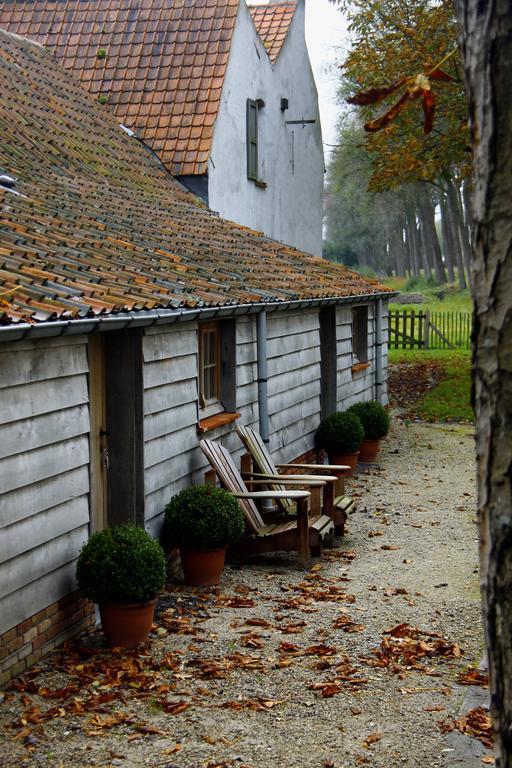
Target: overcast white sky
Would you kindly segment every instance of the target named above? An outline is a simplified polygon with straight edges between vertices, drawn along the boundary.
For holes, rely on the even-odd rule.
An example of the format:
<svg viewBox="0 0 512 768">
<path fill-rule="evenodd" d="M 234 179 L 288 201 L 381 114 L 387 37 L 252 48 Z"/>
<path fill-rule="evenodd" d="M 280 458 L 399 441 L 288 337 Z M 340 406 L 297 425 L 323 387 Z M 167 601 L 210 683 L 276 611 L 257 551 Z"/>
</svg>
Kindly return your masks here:
<svg viewBox="0 0 512 768">
<path fill-rule="evenodd" d="M 306 0 L 306 37 L 309 53 L 318 90 L 324 147 L 326 158 L 329 154 L 329 146 L 324 145 L 336 144 L 336 135 L 335 128 L 338 111 L 336 100 L 336 88 L 337 66 L 342 58 L 342 54 L 345 49 L 347 33 L 344 19 L 340 11 L 327 0 Z"/>
<path fill-rule="evenodd" d="M 329 144 L 336 144 L 336 133 L 335 129 L 338 110 L 336 102 L 336 86 L 337 66 L 342 58 L 342 53 L 346 46 L 346 27 L 344 19 L 340 11 L 327 0 L 306 0 L 306 37 L 309 53 L 318 90 L 324 148 L 326 160 L 330 152 Z M 257 3 L 265 4 L 272 0 L 256 0 Z"/>
</svg>

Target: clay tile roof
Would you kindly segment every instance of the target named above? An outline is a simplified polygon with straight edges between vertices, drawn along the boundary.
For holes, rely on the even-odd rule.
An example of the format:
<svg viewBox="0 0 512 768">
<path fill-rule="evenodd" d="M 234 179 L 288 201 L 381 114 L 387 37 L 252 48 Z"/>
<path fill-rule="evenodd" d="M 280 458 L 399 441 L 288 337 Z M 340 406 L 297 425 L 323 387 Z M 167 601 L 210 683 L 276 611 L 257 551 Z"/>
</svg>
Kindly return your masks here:
<svg viewBox="0 0 512 768">
<path fill-rule="evenodd" d="M 285 40 L 296 9 L 296 2 L 294 0 L 286 2 L 272 2 L 267 5 L 253 5 L 249 6 L 250 12 L 257 30 L 262 40 L 271 61 L 275 63 L 279 55 Z"/>
<path fill-rule="evenodd" d="M 378 284 L 320 258 L 309 256 L 239 225 L 221 219 L 175 181 L 142 144 L 122 130 L 115 119 L 41 47 L 0 30 L 0 173 L 16 179 L 14 189 L 0 184 L 0 324 L 83 318 L 126 311 L 228 305 L 369 294 L 384 291 Z"/>
<path fill-rule="evenodd" d="M 107 103 L 119 120 L 136 132 L 162 156 L 169 170 L 175 175 L 202 174 L 206 172 L 214 122 L 220 105 L 220 94 L 240 0 L 96 0 L 36 0 L 11 0 L 0 4 L 0 28 L 34 39 L 46 47 L 65 67 L 73 72 L 96 98 Z M 188 124 L 183 115 L 194 118 L 194 125 L 202 126 L 201 137 L 206 150 L 190 149 L 185 156 L 174 157 L 177 143 L 188 140 Z M 175 123 L 170 119 L 179 116 Z"/>
</svg>

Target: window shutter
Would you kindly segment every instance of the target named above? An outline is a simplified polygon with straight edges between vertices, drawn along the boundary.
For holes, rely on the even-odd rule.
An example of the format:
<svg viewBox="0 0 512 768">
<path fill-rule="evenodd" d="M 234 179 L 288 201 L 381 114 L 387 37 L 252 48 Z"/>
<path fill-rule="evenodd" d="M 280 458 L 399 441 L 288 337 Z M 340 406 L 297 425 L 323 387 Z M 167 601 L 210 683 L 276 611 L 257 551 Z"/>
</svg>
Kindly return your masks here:
<svg viewBox="0 0 512 768">
<path fill-rule="evenodd" d="M 247 137 L 247 178 L 253 180 L 258 180 L 258 106 L 256 102 L 247 98 L 247 117 L 246 121 Z"/>
</svg>

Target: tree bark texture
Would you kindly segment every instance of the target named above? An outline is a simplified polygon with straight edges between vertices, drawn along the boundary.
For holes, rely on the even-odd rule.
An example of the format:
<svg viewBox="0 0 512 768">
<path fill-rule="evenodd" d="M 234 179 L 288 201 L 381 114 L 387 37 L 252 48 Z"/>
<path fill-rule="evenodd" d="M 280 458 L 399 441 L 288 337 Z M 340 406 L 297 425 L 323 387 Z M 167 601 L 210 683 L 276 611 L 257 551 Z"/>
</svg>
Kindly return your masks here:
<svg viewBox="0 0 512 768">
<path fill-rule="evenodd" d="M 474 395 L 477 423 L 477 459 L 482 587 L 491 687 L 491 706 L 497 740 L 496 751 L 498 768 L 512 768 L 512 395 L 512 105 L 511 94 L 512 72 L 512 5 L 509 0 L 456 0 L 464 55 L 466 83 L 473 143 L 474 163 L 473 196 L 472 200 L 474 257 L 473 266 L 475 336 L 473 353 Z"/>
</svg>

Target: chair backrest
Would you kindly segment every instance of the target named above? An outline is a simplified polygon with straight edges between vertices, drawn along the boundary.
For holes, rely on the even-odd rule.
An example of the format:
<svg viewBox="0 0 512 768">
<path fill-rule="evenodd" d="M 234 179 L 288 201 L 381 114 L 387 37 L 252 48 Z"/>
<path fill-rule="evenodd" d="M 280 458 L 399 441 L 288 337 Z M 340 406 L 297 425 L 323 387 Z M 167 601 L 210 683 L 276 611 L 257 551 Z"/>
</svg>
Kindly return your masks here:
<svg viewBox="0 0 512 768">
<path fill-rule="evenodd" d="M 226 490 L 233 493 L 247 493 L 248 489 L 229 453 L 221 444 L 208 439 L 204 439 L 199 442 L 199 446 L 208 459 L 211 465 L 215 470 L 220 481 Z M 237 499 L 242 507 L 247 523 L 253 532 L 257 532 L 265 524 L 257 508 L 252 499 Z"/>
<path fill-rule="evenodd" d="M 242 442 L 247 450 L 252 456 L 258 471 L 264 474 L 277 475 L 278 471 L 266 446 L 260 434 L 251 428 L 243 425 L 237 425 L 236 430 Z M 292 500 L 283 499 L 279 499 L 279 506 L 286 512 L 293 512 L 295 508 Z M 268 484 L 272 490 L 279 491 L 286 490 L 286 486 L 276 482 Z"/>
</svg>

